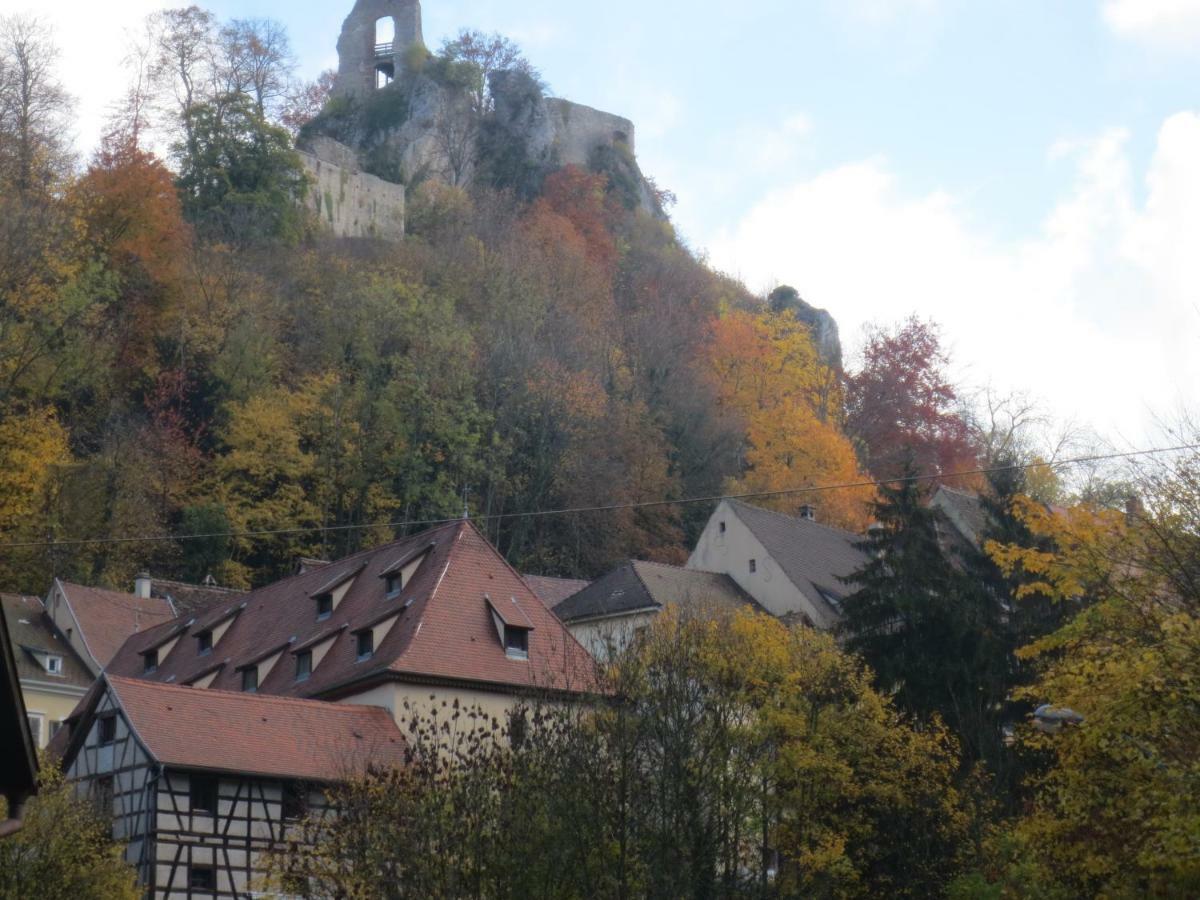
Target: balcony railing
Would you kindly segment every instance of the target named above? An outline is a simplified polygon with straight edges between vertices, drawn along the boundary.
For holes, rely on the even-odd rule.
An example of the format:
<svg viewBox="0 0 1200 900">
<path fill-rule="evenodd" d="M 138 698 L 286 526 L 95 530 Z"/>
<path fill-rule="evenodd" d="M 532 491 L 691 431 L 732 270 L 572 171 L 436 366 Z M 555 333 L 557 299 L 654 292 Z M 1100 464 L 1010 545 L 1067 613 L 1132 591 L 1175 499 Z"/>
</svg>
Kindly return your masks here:
<svg viewBox="0 0 1200 900">
<path fill-rule="evenodd" d="M 385 43 L 375 45 L 375 57 L 389 57 L 394 55 L 394 43 Z"/>
</svg>

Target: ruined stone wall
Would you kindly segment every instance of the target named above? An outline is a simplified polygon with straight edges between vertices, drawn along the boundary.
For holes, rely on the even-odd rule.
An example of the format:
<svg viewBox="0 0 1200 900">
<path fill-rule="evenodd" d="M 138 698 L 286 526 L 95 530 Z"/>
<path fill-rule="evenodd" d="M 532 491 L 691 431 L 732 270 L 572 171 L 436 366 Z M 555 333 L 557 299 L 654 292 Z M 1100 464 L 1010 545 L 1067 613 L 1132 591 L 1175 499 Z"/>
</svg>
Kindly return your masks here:
<svg viewBox="0 0 1200 900">
<path fill-rule="evenodd" d="M 587 166 L 595 147 L 624 143 L 631 153 L 635 152 L 634 124 L 628 119 L 560 98 L 548 98 L 544 101 L 546 134 L 533 135 L 533 145 L 546 141 L 551 143 L 561 164 Z"/>
<path fill-rule="evenodd" d="M 376 73 L 382 66 L 394 78 L 402 69 L 405 55 L 414 44 L 423 45 L 422 18 L 419 0 L 358 0 L 344 23 L 337 44 L 339 67 L 334 89 L 338 95 L 363 96 L 376 89 Z M 377 53 L 376 26 L 379 19 L 391 19 L 394 24 L 394 39 L 390 52 Z"/>
<path fill-rule="evenodd" d="M 387 240 L 401 240 L 405 230 L 405 187 L 360 171 L 354 151 L 329 138 L 319 137 L 310 141 L 300 156 L 310 180 L 306 202 L 327 229 L 339 237 L 369 237 Z"/>
</svg>

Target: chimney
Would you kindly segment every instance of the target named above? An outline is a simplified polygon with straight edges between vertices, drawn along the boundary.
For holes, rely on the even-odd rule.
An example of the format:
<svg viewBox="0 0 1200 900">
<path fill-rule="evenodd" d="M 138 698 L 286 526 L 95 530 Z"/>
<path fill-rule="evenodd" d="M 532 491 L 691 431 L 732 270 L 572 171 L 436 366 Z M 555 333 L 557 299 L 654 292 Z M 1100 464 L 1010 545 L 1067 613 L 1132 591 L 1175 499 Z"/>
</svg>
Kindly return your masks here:
<svg viewBox="0 0 1200 900">
<path fill-rule="evenodd" d="M 134 592 L 136 596 L 143 599 L 147 599 L 151 597 L 152 580 L 150 575 L 147 571 L 143 571 L 135 577 L 135 588 Z"/>
<path fill-rule="evenodd" d="M 817 517 L 816 514 L 816 506 L 809 504 L 805 504 L 799 509 L 800 518 L 809 521 L 815 522 Z"/>
</svg>

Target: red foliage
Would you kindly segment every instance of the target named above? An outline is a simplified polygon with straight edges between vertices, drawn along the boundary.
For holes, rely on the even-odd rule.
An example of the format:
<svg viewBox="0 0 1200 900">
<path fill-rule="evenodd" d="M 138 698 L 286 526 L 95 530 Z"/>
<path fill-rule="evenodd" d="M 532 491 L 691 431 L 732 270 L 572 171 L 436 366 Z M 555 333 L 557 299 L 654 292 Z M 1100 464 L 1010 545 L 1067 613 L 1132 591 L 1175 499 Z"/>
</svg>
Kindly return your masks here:
<svg viewBox="0 0 1200 900">
<path fill-rule="evenodd" d="M 921 474 L 936 475 L 969 469 L 977 464 L 978 454 L 970 439 L 970 428 L 956 410 L 958 395 L 945 373 L 949 360 L 941 345 L 938 327 L 913 317 L 891 330 L 875 327 L 869 334 L 860 371 L 847 379 L 847 429 L 865 451 L 867 467 L 875 478 L 897 477 L 910 455 Z"/>
<path fill-rule="evenodd" d="M 611 271 L 616 264 L 617 252 L 613 229 L 620 215 L 619 207 L 608 194 L 606 176 L 588 172 L 576 166 L 568 166 L 546 177 L 542 195 L 535 205 L 535 213 L 539 207 L 543 207 L 569 220 L 585 241 L 589 259 Z"/>
</svg>

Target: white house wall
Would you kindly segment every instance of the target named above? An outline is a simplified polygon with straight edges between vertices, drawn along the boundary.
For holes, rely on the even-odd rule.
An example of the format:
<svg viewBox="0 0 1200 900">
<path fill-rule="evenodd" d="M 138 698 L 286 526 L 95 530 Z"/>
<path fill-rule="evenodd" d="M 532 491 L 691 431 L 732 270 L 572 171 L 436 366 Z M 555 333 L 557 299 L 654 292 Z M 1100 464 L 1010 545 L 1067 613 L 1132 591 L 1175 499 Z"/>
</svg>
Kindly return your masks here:
<svg viewBox="0 0 1200 900">
<path fill-rule="evenodd" d="M 147 883 L 152 873 L 153 851 L 151 836 L 154 811 L 156 771 L 150 758 L 130 730 L 123 715 L 117 715 L 114 742 L 106 745 L 100 743 L 98 732 L 99 717 L 117 710 L 110 691 L 106 693 L 97 704 L 97 713 L 85 742 L 67 770 L 67 778 L 76 783 L 78 794 L 95 797 L 97 779 L 106 776 L 113 777 L 113 837 L 127 843 L 125 859 L 137 869 L 140 881 Z"/>
<path fill-rule="evenodd" d="M 724 500 L 708 521 L 686 566 L 690 569 L 727 574 L 760 605 L 776 617 L 803 614 L 816 624 L 825 620 L 814 608 L 810 600 L 784 574 L 761 543 Z M 749 573 L 749 562 L 752 558 L 757 564 L 757 572 Z M 719 530 L 722 520 L 726 527 L 724 534 Z"/>
<path fill-rule="evenodd" d="M 605 662 L 621 652 L 633 642 L 640 630 L 650 626 L 658 612 L 644 610 L 621 616 L 614 616 L 567 624 L 567 628 L 572 634 L 597 661 Z"/>
</svg>

